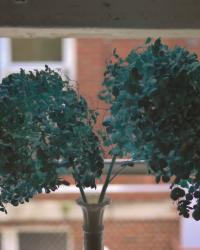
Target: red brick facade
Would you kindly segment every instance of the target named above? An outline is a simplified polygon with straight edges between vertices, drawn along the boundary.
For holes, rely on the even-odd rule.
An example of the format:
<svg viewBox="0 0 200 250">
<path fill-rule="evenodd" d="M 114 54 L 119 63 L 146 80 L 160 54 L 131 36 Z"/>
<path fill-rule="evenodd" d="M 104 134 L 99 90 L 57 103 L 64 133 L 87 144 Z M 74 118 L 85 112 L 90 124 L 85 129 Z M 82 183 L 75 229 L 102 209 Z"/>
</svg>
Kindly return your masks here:
<svg viewBox="0 0 200 250">
<path fill-rule="evenodd" d="M 127 221 L 121 220 L 111 220 L 105 221 L 104 226 L 105 226 L 104 233 L 104 242 L 105 246 L 107 246 L 109 250 L 174 250 L 178 250 L 176 241 L 179 241 L 179 237 L 178 233 L 179 229 L 179 224 L 178 220 L 164 220 L 131 220 Z M 73 249 L 74 250 L 83 250 L 83 239 L 82 222 L 75 220 L 66 220 L 64 221 L 48 221 L 44 222 L 30 221 L 25 222 L 13 221 L 11 223 L 7 222 L 6 223 L 2 222 L 0 226 L 0 230 L 2 228 L 5 230 L 6 227 L 25 226 L 34 226 L 38 227 L 43 226 L 48 226 L 49 228 L 57 226 L 57 228 L 65 226 L 69 229 L 69 239 L 71 243 L 69 245 L 69 250 Z"/>
<path fill-rule="evenodd" d="M 164 250 L 177 250 L 173 248 L 173 243 L 178 237 L 176 235 L 179 229 L 179 225 L 178 221 L 162 220 L 147 220 L 145 221 L 135 220 L 133 221 L 107 221 L 105 224 L 105 237 L 104 241 L 106 246 L 111 250 Z M 75 250 L 82 250 L 82 234 L 81 230 L 80 223 L 74 222 L 70 222 L 71 226 L 76 233 L 75 246 Z"/>
</svg>

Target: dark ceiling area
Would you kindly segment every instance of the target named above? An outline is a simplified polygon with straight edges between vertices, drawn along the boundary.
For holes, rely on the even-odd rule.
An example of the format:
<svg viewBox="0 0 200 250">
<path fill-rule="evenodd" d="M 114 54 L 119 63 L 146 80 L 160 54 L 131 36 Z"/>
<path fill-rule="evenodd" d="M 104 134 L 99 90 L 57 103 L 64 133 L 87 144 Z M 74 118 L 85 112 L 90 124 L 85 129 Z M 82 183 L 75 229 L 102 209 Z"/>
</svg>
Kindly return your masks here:
<svg viewBox="0 0 200 250">
<path fill-rule="evenodd" d="M 200 0 L 141 0 L 137 1 L 133 0 L 69 0 L 44 0 L 40 1 L 36 0 L 0 0 L 0 27 L 43 27 L 52 28 L 56 27 L 81 28 L 118 28 L 141 29 L 200 29 L 200 20 L 199 16 L 200 10 Z"/>
</svg>

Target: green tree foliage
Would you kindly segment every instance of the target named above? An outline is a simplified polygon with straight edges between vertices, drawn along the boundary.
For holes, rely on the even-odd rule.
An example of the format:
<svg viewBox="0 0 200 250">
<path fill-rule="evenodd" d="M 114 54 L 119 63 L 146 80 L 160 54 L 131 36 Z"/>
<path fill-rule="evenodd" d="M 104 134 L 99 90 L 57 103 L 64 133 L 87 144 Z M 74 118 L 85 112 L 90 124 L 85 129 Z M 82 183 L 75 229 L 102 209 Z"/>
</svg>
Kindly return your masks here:
<svg viewBox="0 0 200 250">
<path fill-rule="evenodd" d="M 178 46 L 171 48 L 165 45 L 158 38 L 154 43 L 148 38 L 144 46 L 134 50 L 125 58 L 121 58 L 114 50 L 114 57 L 107 67 L 103 84 L 104 88 L 100 95 L 102 99 L 111 105 L 110 116 L 105 119 L 104 125 L 109 136 L 105 140 L 106 145 L 115 144 L 110 154 L 117 154 L 120 156 L 131 155 L 134 160 L 144 159 L 148 165 L 149 173 L 155 175 L 158 183 L 161 179 L 165 182 L 172 181 L 171 190 L 171 198 L 177 201 L 177 207 L 180 215 L 187 217 L 193 212 L 193 216 L 196 220 L 200 220 L 200 112 L 200 63 L 197 58 L 197 55 L 188 51 L 184 48 Z"/>
<path fill-rule="evenodd" d="M 95 124 L 97 113 L 88 109 L 85 99 L 77 94 L 67 81 L 63 81 L 60 75 L 46 66 L 45 70 L 26 73 L 22 69 L 20 73 L 10 75 L 3 79 L 0 89 L 0 191 L 0 210 L 6 212 L 4 204 L 9 203 L 16 206 L 20 203 L 28 202 L 35 194 L 40 193 L 44 190 L 48 193 L 57 189 L 59 185 L 64 184 L 68 185 L 68 182 L 61 179 L 61 175 L 66 174 L 71 170 L 77 185 L 80 188 L 88 187 L 95 188 L 95 179 L 101 175 L 103 166 L 103 161 L 99 147 L 99 141 L 93 130 L 93 125 Z"/>
</svg>

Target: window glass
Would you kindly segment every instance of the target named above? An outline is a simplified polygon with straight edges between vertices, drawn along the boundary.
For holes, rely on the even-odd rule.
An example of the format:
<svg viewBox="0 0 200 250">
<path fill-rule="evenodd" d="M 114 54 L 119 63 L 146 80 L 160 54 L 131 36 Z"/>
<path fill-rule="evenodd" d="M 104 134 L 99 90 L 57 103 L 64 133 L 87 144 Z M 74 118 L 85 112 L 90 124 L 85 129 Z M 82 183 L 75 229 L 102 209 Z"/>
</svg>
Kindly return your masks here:
<svg viewBox="0 0 200 250">
<path fill-rule="evenodd" d="M 62 60 L 61 51 L 61 39 L 49 39 L 45 38 L 39 39 L 29 39 L 23 38 L 25 39 L 12 39 L 11 46 L 12 50 L 11 57 L 12 55 L 12 60 L 13 62 L 26 61 L 28 62 L 33 61 L 60 61 Z"/>
<path fill-rule="evenodd" d="M 25 233 L 19 233 L 19 250 L 56 250 L 67 250 L 67 234 L 65 233 L 37 232 L 30 232 L 32 233 L 27 232 Z"/>
<path fill-rule="evenodd" d="M 200 249 L 200 239 L 199 235 L 200 227 L 200 223 L 199 223 L 191 218 L 189 219 L 187 219 L 181 218 L 181 241 L 183 249 L 189 248 L 196 249 Z"/>
</svg>

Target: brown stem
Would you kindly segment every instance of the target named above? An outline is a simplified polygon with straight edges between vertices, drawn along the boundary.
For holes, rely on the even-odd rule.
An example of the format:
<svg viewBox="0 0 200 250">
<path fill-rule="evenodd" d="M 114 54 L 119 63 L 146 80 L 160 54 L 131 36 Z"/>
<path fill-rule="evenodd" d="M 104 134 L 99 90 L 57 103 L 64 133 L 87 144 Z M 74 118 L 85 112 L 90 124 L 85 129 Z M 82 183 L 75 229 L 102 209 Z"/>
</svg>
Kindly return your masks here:
<svg viewBox="0 0 200 250">
<path fill-rule="evenodd" d="M 107 174 L 105 182 L 101 191 L 98 203 L 101 203 L 104 199 L 106 191 L 110 181 L 111 173 L 112 175 L 112 170 L 114 166 L 114 164 L 116 160 L 116 155 L 114 155 L 112 159 L 111 163 L 109 167 L 108 174 Z"/>
</svg>

